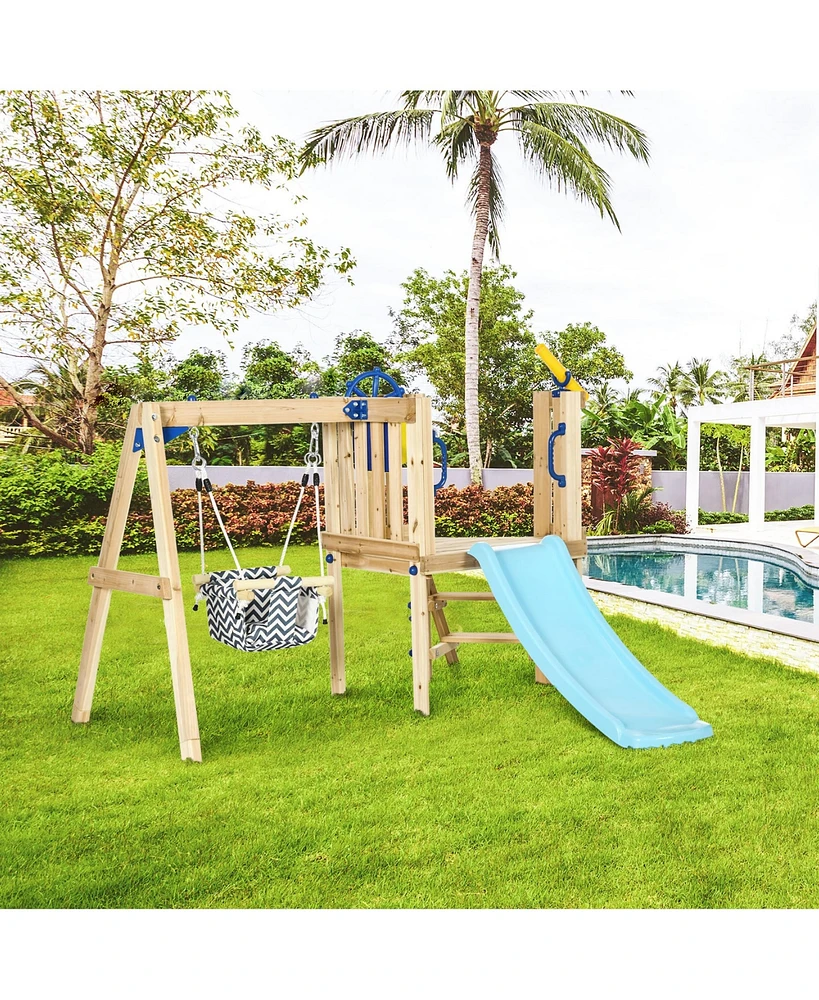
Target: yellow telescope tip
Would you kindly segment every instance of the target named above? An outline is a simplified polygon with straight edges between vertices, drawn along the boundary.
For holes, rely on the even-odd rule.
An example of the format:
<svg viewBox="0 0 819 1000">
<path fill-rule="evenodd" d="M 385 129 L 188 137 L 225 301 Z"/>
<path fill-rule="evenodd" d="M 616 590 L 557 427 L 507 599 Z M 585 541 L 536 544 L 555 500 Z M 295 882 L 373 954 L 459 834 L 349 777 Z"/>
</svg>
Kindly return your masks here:
<svg viewBox="0 0 819 1000">
<path fill-rule="evenodd" d="M 554 355 L 545 344 L 538 344 L 535 349 L 538 356 L 547 366 L 557 381 L 562 386 L 566 379 L 567 371 L 565 367 Z M 564 388 L 574 391 L 584 392 L 584 390 L 577 380 L 571 377 Z"/>
</svg>

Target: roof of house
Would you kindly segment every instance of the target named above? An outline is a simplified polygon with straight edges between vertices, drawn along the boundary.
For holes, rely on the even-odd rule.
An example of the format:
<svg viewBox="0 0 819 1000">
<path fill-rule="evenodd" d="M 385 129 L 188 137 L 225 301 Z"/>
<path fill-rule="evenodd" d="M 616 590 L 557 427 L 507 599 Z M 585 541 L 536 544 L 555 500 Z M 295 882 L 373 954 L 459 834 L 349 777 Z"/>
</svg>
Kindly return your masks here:
<svg viewBox="0 0 819 1000">
<path fill-rule="evenodd" d="M 16 407 L 18 404 L 8 391 L 0 387 L 0 407 Z M 25 393 L 19 393 L 21 400 L 27 405 L 35 405 L 37 401 L 33 395 Z"/>
</svg>

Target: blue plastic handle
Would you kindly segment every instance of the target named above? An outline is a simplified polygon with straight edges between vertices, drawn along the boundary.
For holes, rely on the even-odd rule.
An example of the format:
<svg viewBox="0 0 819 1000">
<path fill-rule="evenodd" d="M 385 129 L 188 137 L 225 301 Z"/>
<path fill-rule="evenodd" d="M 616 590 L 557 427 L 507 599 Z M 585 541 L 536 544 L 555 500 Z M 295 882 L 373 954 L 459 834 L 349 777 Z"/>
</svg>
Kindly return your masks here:
<svg viewBox="0 0 819 1000">
<path fill-rule="evenodd" d="M 441 454 L 441 476 L 437 483 L 434 484 L 434 494 L 446 484 L 448 472 L 448 456 L 446 444 L 440 436 L 433 430 L 433 444 L 439 447 Z"/>
<path fill-rule="evenodd" d="M 551 434 L 548 441 L 547 457 L 548 459 L 548 470 L 551 477 L 557 484 L 559 488 L 566 488 L 566 479 L 565 475 L 556 473 L 554 463 L 554 448 L 557 437 L 565 435 L 566 431 L 566 423 L 560 422 L 557 428 Z"/>
</svg>

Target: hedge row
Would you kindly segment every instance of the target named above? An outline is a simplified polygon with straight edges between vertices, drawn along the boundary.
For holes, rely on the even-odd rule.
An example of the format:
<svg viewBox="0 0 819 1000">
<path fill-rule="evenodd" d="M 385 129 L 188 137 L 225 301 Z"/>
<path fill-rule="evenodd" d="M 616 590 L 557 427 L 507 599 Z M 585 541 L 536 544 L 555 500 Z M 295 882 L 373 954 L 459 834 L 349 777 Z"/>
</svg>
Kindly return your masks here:
<svg viewBox="0 0 819 1000">
<path fill-rule="evenodd" d="M 93 508 L 107 507 L 107 499 L 93 493 L 88 504 L 92 512 L 83 513 L 74 494 L 70 499 L 59 491 L 49 492 L 46 504 L 36 500 L 18 483 L 0 479 L 0 556 L 25 556 L 93 554 L 99 550 L 105 527 L 105 515 Z M 441 489 L 435 499 L 437 536 L 513 536 L 532 535 L 532 487 L 530 483 L 486 491 L 478 486 Z M 218 506 L 232 541 L 241 546 L 282 544 L 300 491 L 298 483 L 256 484 L 251 482 L 244 486 L 230 486 L 217 489 Z M 143 489 L 134 496 L 121 550 L 126 554 L 150 552 L 155 547 L 149 496 Z M 199 545 L 196 493 L 192 490 L 177 490 L 171 495 L 179 550 L 197 550 Z M 294 543 L 315 541 L 315 503 L 310 490 L 305 498 L 291 538 Z M 225 545 L 209 503 L 204 504 L 206 548 L 213 549 Z M 323 515 L 323 487 L 319 489 Z"/>
<path fill-rule="evenodd" d="M 769 511 L 764 515 L 767 522 L 803 520 L 814 520 L 814 505 L 806 505 L 799 507 L 792 507 L 785 509 Z M 714 512 L 699 510 L 699 524 L 744 523 L 748 521 L 748 515 L 743 513 L 729 512 Z"/>
</svg>

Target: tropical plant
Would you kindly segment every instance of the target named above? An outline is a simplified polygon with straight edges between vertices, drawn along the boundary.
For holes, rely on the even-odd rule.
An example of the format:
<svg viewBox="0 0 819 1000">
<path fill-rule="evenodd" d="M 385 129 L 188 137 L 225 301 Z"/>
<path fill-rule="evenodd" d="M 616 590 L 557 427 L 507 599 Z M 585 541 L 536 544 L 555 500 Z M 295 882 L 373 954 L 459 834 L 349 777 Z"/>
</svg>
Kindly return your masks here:
<svg viewBox="0 0 819 1000">
<path fill-rule="evenodd" d="M 666 400 L 675 416 L 678 412 L 680 395 L 686 380 L 686 373 L 678 361 L 674 363 L 660 366 L 656 375 L 648 379 L 648 384 L 655 388 L 655 399 Z"/>
<path fill-rule="evenodd" d="M 629 490 L 621 498 L 616 507 L 614 525 L 615 530 L 621 533 L 632 534 L 637 533 L 641 530 L 652 505 L 652 498 L 654 491 L 653 486 L 646 486 L 641 488 Z"/>
<path fill-rule="evenodd" d="M 590 451 L 590 479 L 593 492 L 597 492 L 602 509 L 611 508 L 615 510 L 614 529 L 618 528 L 619 511 L 625 497 L 639 486 L 639 460 L 635 453 L 643 447 L 640 443 L 628 438 L 617 439 L 611 438 L 606 446 L 602 446 Z"/>
<path fill-rule="evenodd" d="M 680 387 L 680 400 L 684 406 L 697 405 L 719 402 L 723 398 L 726 374 L 711 367 L 712 363 L 709 359 L 701 359 L 693 358 L 685 370 L 685 378 Z"/>
<path fill-rule="evenodd" d="M 234 128 L 238 114 L 227 94 L 202 91 L 7 91 L 0 93 L 0 310 L 0 332 L 10 341 L 12 353 L 71 371 L 78 378 L 79 409 L 70 428 L 49 423 L 29 407 L 28 419 L 58 445 L 88 454 L 93 452 L 109 348 L 116 343 L 132 349 L 168 344 L 185 328 L 208 326 L 229 336 L 250 310 L 269 311 L 306 300 L 319 286 L 328 267 L 343 275 L 354 265 L 348 250 L 334 254 L 308 240 L 296 219 L 260 215 L 237 208 L 236 195 L 244 189 L 278 190 L 297 171 L 296 148 L 280 136 L 265 140 L 254 127 Z M 0 375 L 0 385 L 20 402 L 12 385 Z M 230 202 L 220 194 L 231 189 Z"/>
<path fill-rule="evenodd" d="M 502 187 L 498 163 L 492 147 L 504 131 L 516 135 L 522 155 L 540 176 L 554 187 L 596 207 L 602 218 L 607 217 L 620 228 L 610 199 L 610 175 L 593 159 L 587 144 L 594 142 L 647 163 L 649 157 L 647 138 L 639 128 L 616 116 L 572 101 L 554 99 L 562 95 L 546 90 L 482 91 L 454 90 L 414 90 L 401 93 L 401 107 L 395 110 L 357 116 L 322 125 L 310 133 L 301 154 L 303 168 L 366 152 L 382 152 L 394 144 L 426 143 L 441 150 L 448 175 L 454 183 L 467 163 L 474 166 L 468 189 L 468 203 L 475 219 L 465 317 L 465 425 L 472 482 L 481 483 L 481 444 L 479 410 L 479 340 L 481 281 L 487 239 L 496 255 L 499 248 L 499 229 L 503 214 Z"/>
</svg>

